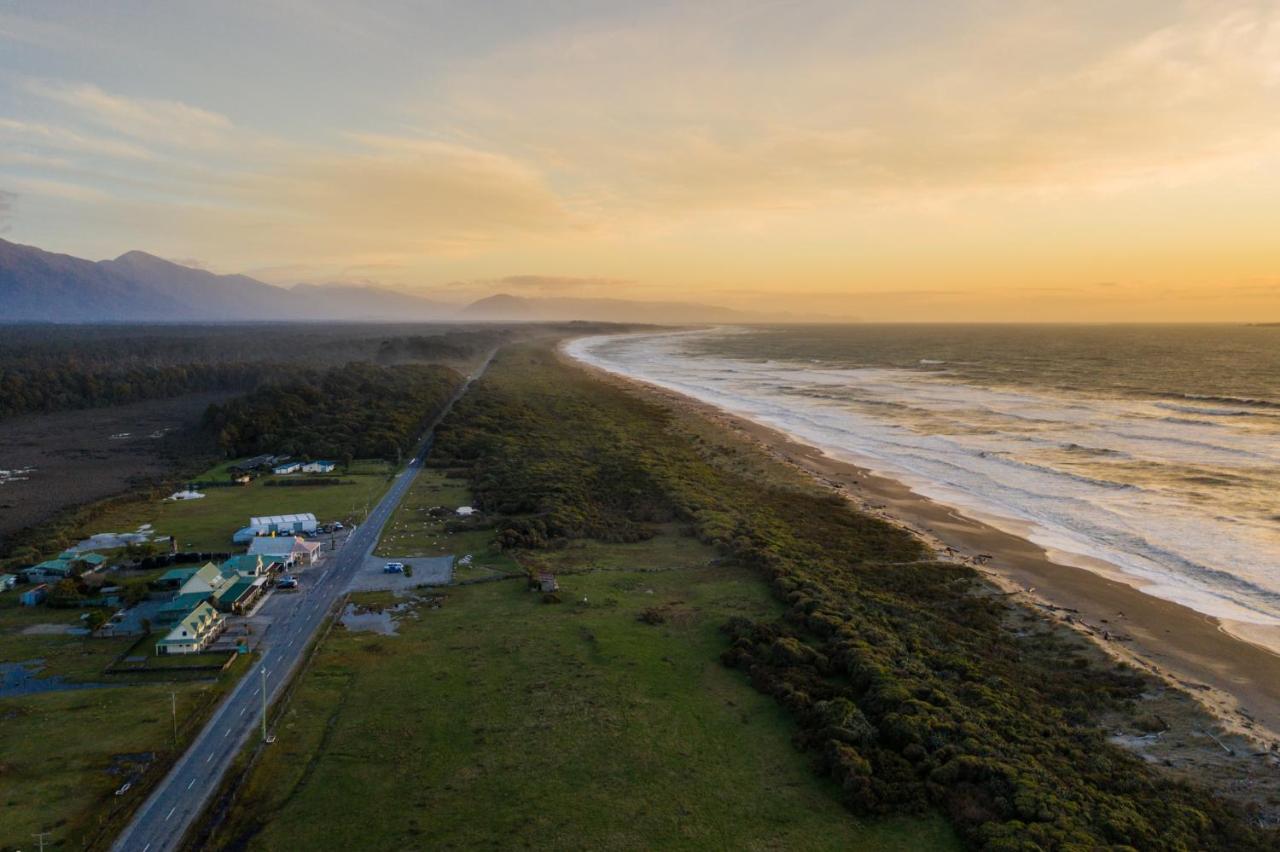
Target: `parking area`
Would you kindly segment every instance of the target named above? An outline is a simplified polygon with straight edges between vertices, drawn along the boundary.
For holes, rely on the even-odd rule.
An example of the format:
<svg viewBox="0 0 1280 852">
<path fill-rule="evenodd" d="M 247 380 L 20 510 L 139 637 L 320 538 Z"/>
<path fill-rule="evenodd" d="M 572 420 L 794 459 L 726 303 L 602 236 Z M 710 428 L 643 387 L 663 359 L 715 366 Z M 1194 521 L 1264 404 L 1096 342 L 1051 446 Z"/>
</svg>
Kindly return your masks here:
<svg viewBox="0 0 1280 852">
<path fill-rule="evenodd" d="M 447 585 L 452 579 L 454 557 L 450 556 L 389 558 L 371 556 L 366 559 L 362 567 L 354 574 L 348 587 L 348 591 L 387 591 L 406 590 L 422 586 Z M 386 573 L 383 567 L 389 562 L 399 562 L 408 567 L 406 573 Z"/>
</svg>

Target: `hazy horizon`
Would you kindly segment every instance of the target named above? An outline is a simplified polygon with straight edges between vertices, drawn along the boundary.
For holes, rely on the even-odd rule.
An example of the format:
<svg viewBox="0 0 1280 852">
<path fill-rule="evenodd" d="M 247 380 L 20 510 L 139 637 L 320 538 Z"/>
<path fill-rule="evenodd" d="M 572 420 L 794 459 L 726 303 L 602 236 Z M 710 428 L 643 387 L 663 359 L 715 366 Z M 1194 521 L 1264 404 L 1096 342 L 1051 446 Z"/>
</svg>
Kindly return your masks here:
<svg viewBox="0 0 1280 852">
<path fill-rule="evenodd" d="M 513 3 L 501 14 L 449 5 L 381 3 L 365 10 L 273 0 L 215 6 L 14 2 L 0 12 L 0 233 L 5 239 L 95 260 L 135 249 L 219 273 L 243 273 L 270 283 L 367 284 L 459 304 L 489 295 L 695 302 L 758 313 L 877 322 L 1280 322 L 1280 145 L 1280 8 L 1267 2 L 1084 4 L 703 3 L 648 6 Z"/>
</svg>

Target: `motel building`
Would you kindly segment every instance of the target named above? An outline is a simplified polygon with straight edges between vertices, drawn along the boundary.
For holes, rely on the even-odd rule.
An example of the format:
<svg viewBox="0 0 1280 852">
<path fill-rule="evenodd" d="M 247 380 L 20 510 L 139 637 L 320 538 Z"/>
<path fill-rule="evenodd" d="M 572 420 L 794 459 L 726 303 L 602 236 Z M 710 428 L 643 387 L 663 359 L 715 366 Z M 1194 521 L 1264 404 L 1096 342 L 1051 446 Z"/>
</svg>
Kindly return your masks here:
<svg viewBox="0 0 1280 852">
<path fill-rule="evenodd" d="M 226 624 L 222 615 L 207 603 L 203 603 L 190 611 L 187 615 L 174 625 L 167 635 L 156 643 L 156 655 L 199 653 L 203 651 L 217 638 Z"/>
</svg>

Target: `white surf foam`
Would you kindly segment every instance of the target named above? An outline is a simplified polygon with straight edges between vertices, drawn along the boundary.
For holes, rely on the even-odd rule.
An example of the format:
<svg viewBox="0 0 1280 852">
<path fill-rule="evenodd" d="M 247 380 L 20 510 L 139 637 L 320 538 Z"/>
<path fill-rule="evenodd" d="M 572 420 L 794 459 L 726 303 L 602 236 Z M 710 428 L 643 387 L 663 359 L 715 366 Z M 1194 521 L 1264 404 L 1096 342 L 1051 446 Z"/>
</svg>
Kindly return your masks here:
<svg viewBox="0 0 1280 852">
<path fill-rule="evenodd" d="M 1098 559 L 1147 593 L 1235 623 L 1280 626 L 1280 524 L 1267 514 L 1266 484 L 1280 487 L 1280 435 L 1220 416 L 1221 400 L 1184 400 L 1179 404 L 1212 420 L 1170 420 L 1168 403 L 975 386 L 938 371 L 886 369 L 830 369 L 810 363 L 757 362 L 689 354 L 685 345 L 703 335 L 751 332 L 717 330 L 579 338 L 565 346 L 570 355 L 591 365 L 677 391 L 777 429 L 828 454 L 902 481 L 915 491 L 973 517 L 1029 538 L 1063 560 L 1089 568 Z"/>
</svg>

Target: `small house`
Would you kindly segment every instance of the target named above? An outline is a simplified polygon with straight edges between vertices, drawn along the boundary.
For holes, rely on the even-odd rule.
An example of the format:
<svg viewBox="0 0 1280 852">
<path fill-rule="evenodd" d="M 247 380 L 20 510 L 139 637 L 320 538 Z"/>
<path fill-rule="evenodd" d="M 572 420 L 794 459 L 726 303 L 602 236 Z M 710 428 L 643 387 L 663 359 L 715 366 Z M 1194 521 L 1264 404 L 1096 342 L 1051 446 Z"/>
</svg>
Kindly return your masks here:
<svg viewBox="0 0 1280 852">
<path fill-rule="evenodd" d="M 310 542 L 296 536 L 285 537 L 261 536 L 252 540 L 248 551 L 249 555 L 261 555 L 266 558 L 281 561 L 287 567 L 301 566 L 305 567 L 314 564 L 322 546 L 316 542 Z"/>
<path fill-rule="evenodd" d="M 20 597 L 20 604 L 23 606 L 35 606 L 45 601 L 48 593 L 48 588 L 47 584 L 42 583 L 24 591 Z"/>
<path fill-rule="evenodd" d="M 323 460 L 315 460 L 301 465 L 301 471 L 305 473 L 332 473 L 336 468 L 336 463 L 331 461 Z"/>
<path fill-rule="evenodd" d="M 299 472 L 302 468 L 302 463 L 298 461 L 290 461 L 277 464 L 272 467 L 272 473 L 279 475 L 290 474 Z"/>
<path fill-rule="evenodd" d="M 540 572 L 536 579 L 538 591 L 545 593 L 553 593 L 559 590 L 558 582 L 554 574 L 547 572 Z"/>
<path fill-rule="evenodd" d="M 46 560 L 25 570 L 29 581 L 45 582 L 71 578 L 75 576 L 75 568 L 71 560 L 59 557 L 54 559 Z"/>
<path fill-rule="evenodd" d="M 13 589 L 16 585 L 18 580 L 17 575 L 5 573 L 0 575 L 0 591 L 5 591 Z"/>
<path fill-rule="evenodd" d="M 229 558 L 221 564 L 220 569 L 224 576 L 236 575 L 243 576 L 261 576 L 272 572 L 274 566 L 277 569 L 283 567 L 282 563 L 270 557 L 259 554 L 240 554 Z"/>
<path fill-rule="evenodd" d="M 197 572 L 198 568 L 188 567 L 170 569 L 152 581 L 150 584 L 154 589 L 175 591 L 181 588 L 186 581 Z"/>
<path fill-rule="evenodd" d="M 85 553 L 77 555 L 70 556 L 72 562 L 77 562 L 84 566 L 85 570 L 95 570 L 103 567 L 107 561 L 106 557 L 96 553 Z"/>
</svg>

